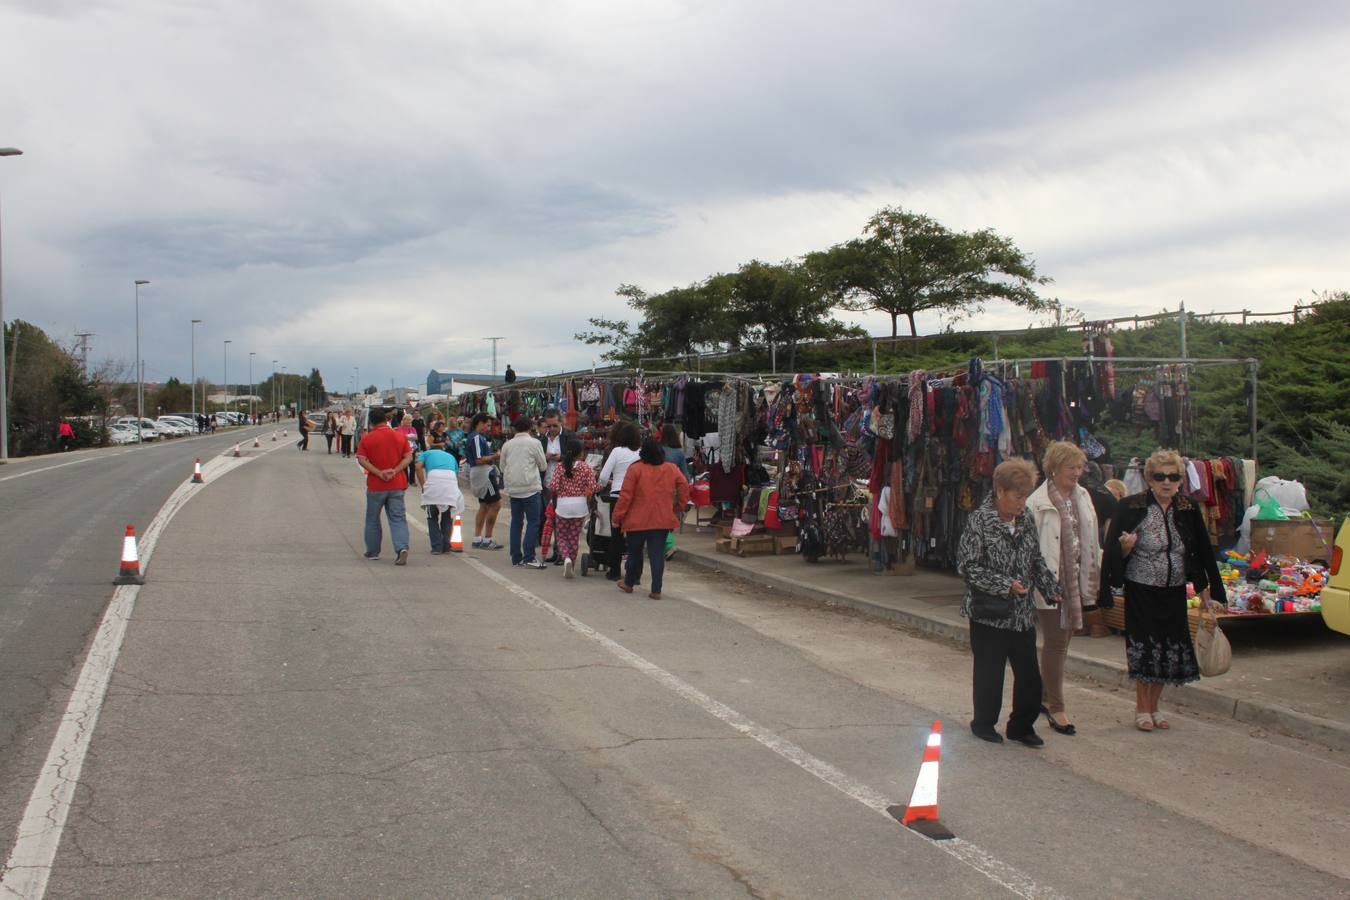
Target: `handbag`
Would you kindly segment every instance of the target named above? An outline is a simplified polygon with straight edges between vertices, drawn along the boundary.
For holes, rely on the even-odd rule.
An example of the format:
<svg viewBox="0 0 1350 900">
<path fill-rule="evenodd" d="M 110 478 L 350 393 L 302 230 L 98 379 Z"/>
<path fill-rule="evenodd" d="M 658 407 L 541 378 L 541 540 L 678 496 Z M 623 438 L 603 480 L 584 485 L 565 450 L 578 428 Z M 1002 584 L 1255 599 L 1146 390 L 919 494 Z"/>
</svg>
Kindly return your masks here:
<svg viewBox="0 0 1350 900">
<path fill-rule="evenodd" d="M 1012 612 L 1012 601 L 1009 597 L 997 595 L 981 590 L 973 585 L 969 585 L 971 597 L 969 613 L 971 619 L 995 620 L 1008 618 Z"/>
<path fill-rule="evenodd" d="M 1219 676 L 1228 672 L 1231 666 L 1232 653 L 1229 641 L 1218 626 L 1217 616 L 1202 606 L 1194 644 L 1195 653 L 1201 674 L 1207 677 Z"/>
</svg>

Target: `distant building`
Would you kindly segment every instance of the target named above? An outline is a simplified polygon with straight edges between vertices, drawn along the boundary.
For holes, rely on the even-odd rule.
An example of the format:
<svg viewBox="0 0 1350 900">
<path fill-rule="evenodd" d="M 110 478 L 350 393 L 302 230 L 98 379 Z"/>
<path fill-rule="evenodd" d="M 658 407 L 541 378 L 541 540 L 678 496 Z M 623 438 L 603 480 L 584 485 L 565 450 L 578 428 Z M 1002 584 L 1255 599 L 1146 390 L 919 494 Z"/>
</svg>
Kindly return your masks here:
<svg viewBox="0 0 1350 900">
<path fill-rule="evenodd" d="M 427 376 L 426 392 L 428 395 L 441 394 L 454 398 L 466 393 L 497 385 L 505 384 L 502 376 L 448 372 L 432 369 Z"/>
</svg>

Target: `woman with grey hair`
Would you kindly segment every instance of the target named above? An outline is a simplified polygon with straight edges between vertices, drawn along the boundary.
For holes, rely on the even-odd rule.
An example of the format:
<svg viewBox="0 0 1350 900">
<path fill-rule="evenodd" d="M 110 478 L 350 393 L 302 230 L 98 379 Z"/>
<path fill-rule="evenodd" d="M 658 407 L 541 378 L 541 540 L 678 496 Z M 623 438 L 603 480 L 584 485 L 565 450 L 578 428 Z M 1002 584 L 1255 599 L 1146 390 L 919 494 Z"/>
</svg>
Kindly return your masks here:
<svg viewBox="0 0 1350 900">
<path fill-rule="evenodd" d="M 1136 684 L 1136 726 L 1140 731 L 1166 730 L 1171 724 L 1157 709 L 1164 686 L 1199 680 L 1200 674 L 1188 626 L 1186 582 L 1192 582 L 1204 606 L 1226 600 L 1209 534 L 1197 503 L 1181 493 L 1184 469 L 1180 455 L 1174 450 L 1158 450 L 1149 457 L 1144 467 L 1146 490 L 1123 499 L 1110 525 L 1105 542 L 1100 604 L 1109 608 L 1114 604 L 1109 587 L 1124 585 L 1126 646 L 1128 675 Z"/>
<path fill-rule="evenodd" d="M 1005 667 L 1011 665 L 1014 677 L 1013 706 L 1005 731 L 1007 738 L 1035 748 L 1044 744 L 1033 728 L 1041 707 L 1042 689 L 1036 651 L 1037 610 L 1032 596 L 1033 589 L 1053 603 L 1059 601 L 1060 585 L 1041 554 L 1038 533 L 1025 505 L 1036 483 L 1036 471 L 1030 462 L 1018 459 L 1003 462 L 993 472 L 993 491 L 971 515 L 958 545 L 957 570 L 966 582 L 961 614 L 970 620 L 970 642 L 973 655 L 973 715 L 970 728 L 977 737 L 998 744 L 1004 739 L 995 729 L 1001 709 Z"/>
</svg>

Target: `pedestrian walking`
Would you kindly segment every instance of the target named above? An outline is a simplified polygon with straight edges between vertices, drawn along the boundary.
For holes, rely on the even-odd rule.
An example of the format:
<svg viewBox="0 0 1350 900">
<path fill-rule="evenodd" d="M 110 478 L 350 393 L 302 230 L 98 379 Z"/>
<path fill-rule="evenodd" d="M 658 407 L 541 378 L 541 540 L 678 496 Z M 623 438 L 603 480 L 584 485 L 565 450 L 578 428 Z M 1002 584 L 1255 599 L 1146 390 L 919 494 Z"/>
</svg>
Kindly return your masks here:
<svg viewBox="0 0 1350 900">
<path fill-rule="evenodd" d="M 533 424 L 527 416 L 519 416 L 513 424 L 515 433 L 503 447 L 501 453 L 501 468 L 511 507 L 509 542 L 512 565 L 541 569 L 546 566 L 537 556 L 542 512 L 542 487 L 541 478 L 547 467 L 544 452 L 533 432 Z"/>
<path fill-rule="evenodd" d="M 1174 450 L 1155 450 L 1144 466 L 1145 491 L 1122 499 L 1111 522 L 1105 542 L 1100 603 L 1108 608 L 1114 604 L 1110 587 L 1124 586 L 1127 674 L 1136 684 L 1136 727 L 1143 731 L 1171 728 L 1168 719 L 1157 708 L 1165 684 L 1179 685 L 1198 680 L 1200 673 L 1188 627 L 1186 582 L 1192 582 L 1204 607 L 1225 602 L 1226 596 L 1201 510 L 1191 498 L 1180 494 L 1185 471 L 1180 455 Z"/>
<path fill-rule="evenodd" d="M 509 362 L 506 366 L 504 374 L 504 382 L 508 384 L 514 383 L 517 379 L 516 373 Z"/>
<path fill-rule="evenodd" d="M 338 419 L 338 427 L 341 451 L 344 458 L 350 458 L 352 454 L 354 437 L 356 430 L 356 421 L 351 408 L 344 408 Z"/>
<path fill-rule="evenodd" d="M 676 465 L 687 479 L 692 478 L 692 469 L 683 448 L 683 441 L 679 432 L 675 425 L 667 423 L 661 427 L 661 443 L 666 461 Z"/>
<path fill-rule="evenodd" d="M 327 454 L 331 455 L 333 451 L 333 445 L 335 438 L 339 435 L 338 418 L 336 413 L 330 410 L 326 414 L 323 426 L 323 433 L 326 441 L 327 449 Z"/>
<path fill-rule="evenodd" d="M 538 439 L 544 451 L 547 464 L 547 469 L 543 477 L 542 509 L 547 510 L 554 499 L 550 486 L 554 476 L 561 463 L 563 444 L 574 434 L 563 427 L 561 414 L 558 409 L 549 407 L 542 414 Z M 559 552 L 555 536 L 554 551 L 545 562 L 561 564 L 564 558 Z M 555 506 L 554 519 L 557 517 Z"/>
<path fill-rule="evenodd" d="M 478 502 L 475 518 L 475 529 L 472 547 L 499 551 L 503 546 L 493 540 L 496 520 L 500 510 L 502 482 L 497 465 L 501 454 L 493 452 L 491 443 L 487 435 L 491 425 L 491 418 L 485 413 L 477 413 L 471 421 L 471 429 L 466 448 L 466 460 L 469 466 L 469 479 L 470 489 Z"/>
<path fill-rule="evenodd" d="M 554 497 L 555 523 L 554 539 L 558 555 L 562 558 L 564 578 L 572 578 L 578 553 L 581 530 L 589 510 L 589 502 L 596 488 L 596 476 L 594 470 L 583 460 L 584 446 L 574 434 L 562 440 L 561 459 L 550 480 L 549 488 Z"/>
<path fill-rule="evenodd" d="M 63 452 L 73 450 L 76 436 L 72 425 L 68 420 L 64 419 L 59 423 L 58 430 L 58 438 L 59 450 Z"/>
<path fill-rule="evenodd" d="M 993 474 L 993 490 L 981 506 L 972 512 L 959 541 L 956 570 L 966 580 L 961 615 L 968 618 L 973 662 L 973 713 L 970 728 L 978 738 L 1000 744 L 1004 738 L 994 729 L 1001 711 L 1005 668 L 1010 665 L 1014 675 L 1013 704 L 1005 731 L 1007 738 L 1035 748 L 1045 743 L 1033 730 L 1043 696 L 1036 651 L 1037 610 L 1031 594 L 1034 589 L 1054 603 L 1059 600 L 1060 586 L 1041 554 L 1038 533 L 1025 505 L 1035 486 L 1036 470 L 1028 460 L 1012 459 L 998 465 Z"/>
<path fill-rule="evenodd" d="M 689 498 L 689 483 L 677 466 L 666 461 L 662 446 L 655 438 L 647 438 L 641 445 L 638 463 L 630 465 L 625 475 L 620 496 L 612 514 L 611 522 L 623 530 L 627 546 L 627 559 L 623 579 L 618 585 L 619 589 L 629 594 L 642 578 L 644 550 L 650 565 L 650 599 L 660 599 L 665 559 L 664 551 L 667 538 L 678 525 Z"/>
<path fill-rule="evenodd" d="M 1061 599 L 1057 606 L 1039 591 L 1033 592 L 1042 639 L 1040 670 L 1042 685 L 1042 711 L 1052 730 L 1070 736 L 1077 733 L 1066 712 L 1063 685 L 1068 646 L 1073 635 L 1084 625 L 1084 605 L 1095 605 L 1099 594 L 1101 553 L 1095 507 L 1090 492 L 1079 484 L 1087 461 L 1083 450 L 1069 441 L 1053 441 L 1043 455 L 1044 482 L 1028 497 L 1027 507 L 1036 528 L 1041 555 L 1061 586 Z"/>
<path fill-rule="evenodd" d="M 452 534 L 453 519 L 456 513 L 464 505 L 458 482 L 458 463 L 452 455 L 445 451 L 442 435 L 434 432 L 430 436 L 430 448 L 417 456 L 415 472 L 416 481 L 421 489 L 421 504 L 426 514 L 431 553 L 437 555 L 449 552 Z"/>
<path fill-rule="evenodd" d="M 308 417 L 304 411 L 300 410 L 297 417 L 297 426 L 300 437 L 296 445 L 301 451 L 308 451 L 308 447 L 310 430 L 314 428 L 316 423 Z"/>
<path fill-rule="evenodd" d="M 407 469 L 414 458 L 405 437 L 389 427 L 384 409 L 377 407 L 369 411 L 371 430 L 364 435 L 357 449 L 357 461 L 367 472 L 367 498 L 364 528 L 365 559 L 379 560 L 382 541 L 380 514 L 382 509 L 388 521 L 391 540 L 396 556 L 395 565 L 406 565 L 409 547 L 409 536 L 404 498 L 407 487 Z"/>
<path fill-rule="evenodd" d="M 617 582 L 621 577 L 620 564 L 625 547 L 625 543 L 622 531 L 614 521 L 614 510 L 620 496 L 626 474 L 632 464 L 638 460 L 642 437 L 637 424 L 629 420 L 620 420 L 611 427 L 609 436 L 610 449 L 598 477 L 599 484 L 607 490 L 606 500 L 610 508 L 611 532 L 606 561 L 606 578 Z"/>
</svg>

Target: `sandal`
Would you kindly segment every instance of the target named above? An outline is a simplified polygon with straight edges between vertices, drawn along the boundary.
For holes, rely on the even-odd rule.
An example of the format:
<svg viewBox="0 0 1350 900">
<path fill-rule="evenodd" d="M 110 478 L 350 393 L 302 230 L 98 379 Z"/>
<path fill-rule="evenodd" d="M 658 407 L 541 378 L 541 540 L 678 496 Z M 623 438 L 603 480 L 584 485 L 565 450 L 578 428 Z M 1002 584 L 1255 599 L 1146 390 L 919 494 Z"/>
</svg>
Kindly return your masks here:
<svg viewBox="0 0 1350 900">
<path fill-rule="evenodd" d="M 630 595 L 633 591 L 633 587 L 620 580 L 616 582 L 616 587 L 621 591 Z"/>
<path fill-rule="evenodd" d="M 1154 730 L 1154 722 L 1150 713 L 1146 712 L 1137 712 L 1135 719 L 1136 728 L 1141 731 L 1150 732 Z"/>
<path fill-rule="evenodd" d="M 1166 730 L 1170 728 L 1170 723 L 1164 715 L 1156 711 L 1151 714 L 1151 719 L 1153 726 L 1157 729 Z"/>
</svg>

